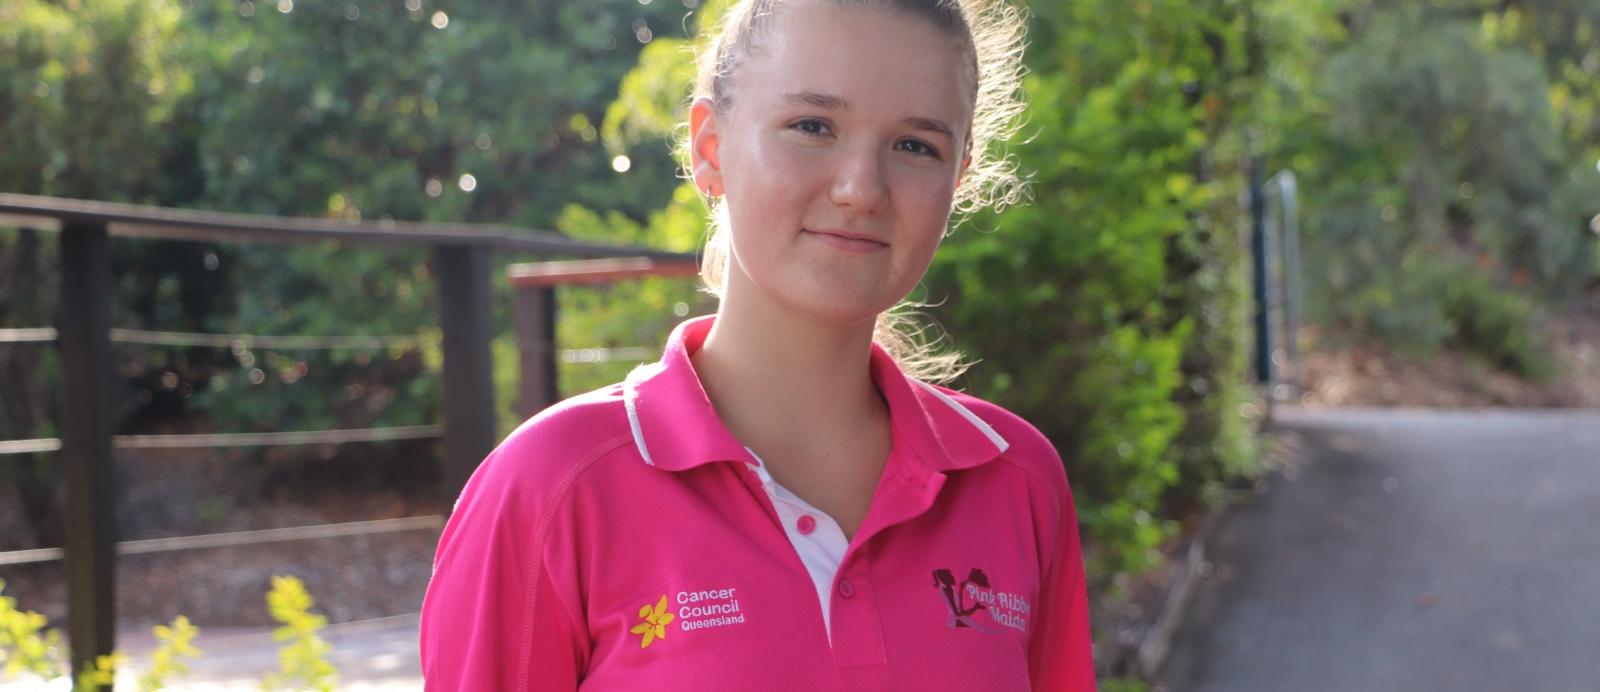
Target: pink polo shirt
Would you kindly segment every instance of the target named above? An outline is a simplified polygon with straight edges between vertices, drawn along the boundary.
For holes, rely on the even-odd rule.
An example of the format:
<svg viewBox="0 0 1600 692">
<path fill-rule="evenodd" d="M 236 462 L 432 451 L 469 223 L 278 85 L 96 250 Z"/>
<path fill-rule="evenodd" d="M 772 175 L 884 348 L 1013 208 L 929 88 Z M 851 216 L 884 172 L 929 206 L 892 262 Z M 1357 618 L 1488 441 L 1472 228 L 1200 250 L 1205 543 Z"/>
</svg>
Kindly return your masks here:
<svg viewBox="0 0 1600 692">
<path fill-rule="evenodd" d="M 690 320 L 673 331 L 660 362 L 638 368 L 624 383 L 564 401 L 527 421 L 490 454 L 465 487 L 442 536 L 422 613 L 421 654 L 428 690 L 797 690 L 1094 690 L 1090 632 L 1077 522 L 1062 463 L 1050 443 L 1027 422 L 992 404 L 912 379 L 875 345 L 870 370 L 891 411 L 892 450 L 864 521 L 848 543 L 830 520 L 782 489 L 719 420 L 689 361 L 712 325 L 710 317 Z"/>
</svg>

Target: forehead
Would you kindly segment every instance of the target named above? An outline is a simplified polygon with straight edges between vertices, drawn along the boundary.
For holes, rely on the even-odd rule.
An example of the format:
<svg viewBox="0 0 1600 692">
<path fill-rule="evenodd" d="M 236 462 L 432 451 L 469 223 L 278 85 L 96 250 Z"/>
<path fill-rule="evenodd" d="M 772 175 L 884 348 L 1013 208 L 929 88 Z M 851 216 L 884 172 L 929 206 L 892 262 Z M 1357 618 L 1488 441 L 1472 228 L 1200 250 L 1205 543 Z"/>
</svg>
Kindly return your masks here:
<svg viewBox="0 0 1600 692">
<path fill-rule="evenodd" d="M 851 110 L 894 117 L 932 117 L 963 127 L 970 121 L 972 80 L 970 60 L 960 41 L 926 19 L 893 10 L 865 7 L 841 7 L 825 0 L 799 0 L 780 4 L 736 67 L 734 102 L 766 107 L 781 104 L 788 93 L 816 93 L 839 97 L 851 105 Z"/>
</svg>

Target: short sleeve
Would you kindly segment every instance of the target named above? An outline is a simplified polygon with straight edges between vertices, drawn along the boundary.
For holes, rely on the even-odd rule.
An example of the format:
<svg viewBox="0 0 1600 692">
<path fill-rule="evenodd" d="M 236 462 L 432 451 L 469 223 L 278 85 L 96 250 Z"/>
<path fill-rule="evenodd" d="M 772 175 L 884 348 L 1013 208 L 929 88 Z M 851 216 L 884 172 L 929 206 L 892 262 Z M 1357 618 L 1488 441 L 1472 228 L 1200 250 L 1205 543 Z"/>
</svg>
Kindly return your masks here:
<svg viewBox="0 0 1600 692">
<path fill-rule="evenodd" d="M 1084 566 L 1075 508 L 1068 489 L 1065 495 L 1057 546 L 1042 585 L 1039 625 L 1029 644 L 1029 667 L 1035 692 L 1092 692 L 1096 688 Z"/>
<path fill-rule="evenodd" d="M 550 502 L 541 500 L 541 489 L 514 473 L 497 451 L 489 456 L 467 485 L 440 539 L 432 577 L 423 602 L 420 626 L 421 659 L 426 689 L 432 692 L 467 690 L 575 690 L 587 659 L 587 629 L 561 594 L 569 585 L 557 576 L 548 544 Z"/>
</svg>

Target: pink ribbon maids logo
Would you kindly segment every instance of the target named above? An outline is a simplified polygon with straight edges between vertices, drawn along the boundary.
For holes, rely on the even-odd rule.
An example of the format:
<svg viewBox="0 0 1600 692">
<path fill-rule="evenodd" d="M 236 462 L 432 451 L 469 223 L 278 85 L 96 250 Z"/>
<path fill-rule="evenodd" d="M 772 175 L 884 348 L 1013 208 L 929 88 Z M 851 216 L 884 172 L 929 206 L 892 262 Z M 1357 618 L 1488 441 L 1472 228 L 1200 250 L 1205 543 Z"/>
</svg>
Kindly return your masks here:
<svg viewBox="0 0 1600 692">
<path fill-rule="evenodd" d="M 981 569 L 973 568 L 965 579 L 958 583 L 950 569 L 940 568 L 933 571 L 933 586 L 941 591 L 948 611 L 947 627 L 952 629 L 969 628 L 982 632 L 995 633 L 1002 627 L 1023 631 L 1027 631 L 1027 618 L 1031 611 L 1028 601 L 1020 595 L 994 591 L 986 574 Z M 980 612 L 988 615 L 981 622 L 977 616 Z"/>
</svg>

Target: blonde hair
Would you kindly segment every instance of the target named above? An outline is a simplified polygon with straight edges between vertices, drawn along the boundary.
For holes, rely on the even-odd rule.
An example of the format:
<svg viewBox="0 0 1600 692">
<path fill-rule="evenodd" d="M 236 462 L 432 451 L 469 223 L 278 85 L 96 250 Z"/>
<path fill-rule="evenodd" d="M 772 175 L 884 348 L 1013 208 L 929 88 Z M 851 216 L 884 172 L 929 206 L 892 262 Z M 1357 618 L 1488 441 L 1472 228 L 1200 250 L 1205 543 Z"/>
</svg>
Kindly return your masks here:
<svg viewBox="0 0 1600 692">
<path fill-rule="evenodd" d="M 971 160 L 953 199 L 953 212 L 958 218 L 985 208 L 999 209 L 1020 201 L 1026 189 L 1013 159 L 996 150 L 1016 132 L 1026 105 L 1021 91 L 1022 65 L 1026 19 L 1024 11 L 1005 0 L 821 0 L 843 7 L 880 8 L 923 19 L 956 38 L 968 55 L 973 81 L 971 96 L 973 111 L 966 144 Z M 732 102 L 736 67 L 768 19 L 786 0 L 734 0 L 698 52 L 696 84 L 690 100 L 708 99 L 718 114 L 726 114 Z M 960 375 L 970 365 L 961 353 L 938 348 L 942 334 L 931 335 L 911 309 L 925 304 L 903 300 L 899 306 L 878 315 L 873 340 L 891 354 L 905 373 L 926 381 L 945 383 Z M 708 199 L 712 220 L 701 263 L 701 276 L 707 291 L 721 298 L 730 256 L 727 210 L 716 199 Z M 686 136 L 680 143 L 683 160 L 688 161 L 689 143 Z"/>
</svg>

